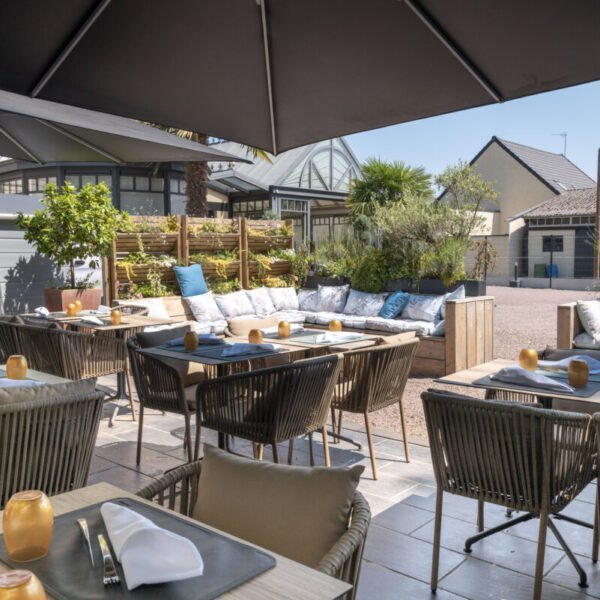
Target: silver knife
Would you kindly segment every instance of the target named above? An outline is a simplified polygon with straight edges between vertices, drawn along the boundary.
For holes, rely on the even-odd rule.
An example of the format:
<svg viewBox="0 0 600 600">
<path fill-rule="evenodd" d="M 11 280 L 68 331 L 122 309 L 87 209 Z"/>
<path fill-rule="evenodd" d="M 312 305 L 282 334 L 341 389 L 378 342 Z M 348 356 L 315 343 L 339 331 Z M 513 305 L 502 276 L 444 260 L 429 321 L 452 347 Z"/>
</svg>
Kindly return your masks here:
<svg viewBox="0 0 600 600">
<path fill-rule="evenodd" d="M 87 520 L 85 518 L 81 518 L 76 520 L 77 521 L 87 545 L 89 553 L 89 557 L 90 561 L 92 567 L 94 567 L 94 560 L 89 531 Z"/>
</svg>

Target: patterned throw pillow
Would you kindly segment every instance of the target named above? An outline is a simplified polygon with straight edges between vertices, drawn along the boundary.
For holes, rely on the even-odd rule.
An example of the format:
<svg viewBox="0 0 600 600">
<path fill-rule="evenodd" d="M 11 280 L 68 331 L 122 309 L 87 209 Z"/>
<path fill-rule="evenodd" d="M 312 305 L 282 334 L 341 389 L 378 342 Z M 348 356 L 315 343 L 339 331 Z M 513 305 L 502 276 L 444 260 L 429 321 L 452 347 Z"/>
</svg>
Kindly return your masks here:
<svg viewBox="0 0 600 600">
<path fill-rule="evenodd" d="M 240 316 L 253 315 L 255 311 L 251 302 L 245 291 L 242 290 L 222 295 L 216 295 L 215 298 L 216 303 L 224 316 L 228 320 Z"/>
<path fill-rule="evenodd" d="M 404 309 L 401 315 L 401 319 L 412 319 L 433 322 L 439 319 L 443 302 L 446 296 L 426 295 L 420 295 L 410 294 L 409 302 Z"/>
<path fill-rule="evenodd" d="M 349 288 L 349 285 L 335 286 L 326 286 L 318 285 L 317 306 L 316 310 L 319 312 L 332 312 L 341 313 L 345 306 Z"/>
<path fill-rule="evenodd" d="M 311 312 L 315 312 L 317 305 L 318 293 L 316 289 L 299 289 L 298 294 L 299 310 Z"/>
<path fill-rule="evenodd" d="M 246 293 L 254 309 L 254 312 L 259 316 L 266 316 L 276 312 L 275 307 L 268 292 L 268 288 L 262 287 L 251 290 L 246 290 Z"/>
<path fill-rule="evenodd" d="M 287 287 L 283 288 L 267 288 L 270 297 L 277 311 L 288 310 L 298 310 L 299 308 L 298 297 L 295 288 L 291 287 Z"/>
<path fill-rule="evenodd" d="M 410 293 L 399 291 L 398 292 L 394 292 L 386 299 L 384 304 L 379 313 L 380 318 L 393 319 L 400 315 L 408 303 L 410 298 Z"/>
<path fill-rule="evenodd" d="M 207 293 L 184 298 L 193 314 L 196 321 L 201 322 L 209 322 L 223 320 L 224 318 L 211 292 L 207 292 Z"/>
<path fill-rule="evenodd" d="M 376 316 L 383 307 L 387 293 L 367 293 L 351 289 L 348 296 L 346 303 L 343 310 L 344 314 L 360 316 Z"/>
</svg>

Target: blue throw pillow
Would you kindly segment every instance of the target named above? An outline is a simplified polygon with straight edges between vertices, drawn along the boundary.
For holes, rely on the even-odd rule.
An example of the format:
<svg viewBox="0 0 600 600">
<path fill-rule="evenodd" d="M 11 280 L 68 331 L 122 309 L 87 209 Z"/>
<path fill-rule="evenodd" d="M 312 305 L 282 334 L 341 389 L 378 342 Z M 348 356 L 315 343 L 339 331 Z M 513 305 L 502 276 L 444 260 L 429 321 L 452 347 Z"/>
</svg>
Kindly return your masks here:
<svg viewBox="0 0 600 600">
<path fill-rule="evenodd" d="M 411 294 L 401 291 L 392 293 L 386 300 L 378 315 L 383 318 L 392 319 L 400 315 L 408 303 Z"/>
<path fill-rule="evenodd" d="M 202 268 L 200 264 L 194 264 L 188 267 L 180 266 L 173 267 L 181 293 L 182 297 L 188 297 L 208 293 L 208 288 L 203 273 Z"/>
</svg>

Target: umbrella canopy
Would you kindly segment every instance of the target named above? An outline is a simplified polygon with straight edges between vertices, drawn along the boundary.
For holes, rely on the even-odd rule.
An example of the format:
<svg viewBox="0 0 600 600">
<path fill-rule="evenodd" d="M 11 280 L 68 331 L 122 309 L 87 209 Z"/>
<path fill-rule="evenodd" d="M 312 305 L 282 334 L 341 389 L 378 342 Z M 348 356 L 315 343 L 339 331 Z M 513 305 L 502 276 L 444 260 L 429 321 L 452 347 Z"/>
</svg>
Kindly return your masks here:
<svg viewBox="0 0 600 600">
<path fill-rule="evenodd" d="M 40 164 L 50 162 L 112 162 L 116 163 L 139 162 L 192 161 L 223 160 L 249 162 L 206 145 L 195 143 L 129 119 L 0 91 L 0 156 L 33 161 Z"/>
<path fill-rule="evenodd" d="M 39 0 L 0 3 L 0 87 L 15 92 L 187 129 L 249 144 L 275 153 L 322 139 L 520 97 L 600 79 L 600 3 L 596 0 L 325 0 L 180 0 L 176 3 L 159 0 L 62 0 L 58 3 Z"/>
</svg>

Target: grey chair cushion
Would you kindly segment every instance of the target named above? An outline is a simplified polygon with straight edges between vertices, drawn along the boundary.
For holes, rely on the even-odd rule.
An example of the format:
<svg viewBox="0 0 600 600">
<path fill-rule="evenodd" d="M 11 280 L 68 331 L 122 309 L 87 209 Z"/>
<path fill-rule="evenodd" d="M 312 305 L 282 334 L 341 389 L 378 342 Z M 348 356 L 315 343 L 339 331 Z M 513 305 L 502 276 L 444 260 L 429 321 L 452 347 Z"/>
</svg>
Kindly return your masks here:
<svg viewBox="0 0 600 600">
<path fill-rule="evenodd" d="M 61 398 L 70 399 L 85 396 L 95 391 L 96 379 L 82 380 L 56 384 L 51 384 L 31 387 L 13 388 L 0 388 L 0 405 L 8 405 L 25 401 L 40 400 L 47 400 L 57 398 Z"/>
</svg>

